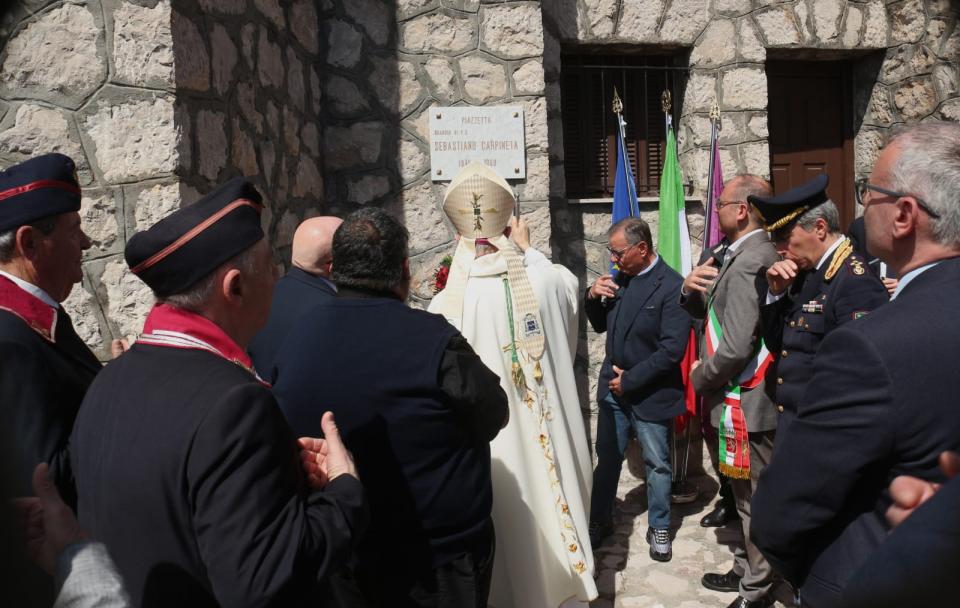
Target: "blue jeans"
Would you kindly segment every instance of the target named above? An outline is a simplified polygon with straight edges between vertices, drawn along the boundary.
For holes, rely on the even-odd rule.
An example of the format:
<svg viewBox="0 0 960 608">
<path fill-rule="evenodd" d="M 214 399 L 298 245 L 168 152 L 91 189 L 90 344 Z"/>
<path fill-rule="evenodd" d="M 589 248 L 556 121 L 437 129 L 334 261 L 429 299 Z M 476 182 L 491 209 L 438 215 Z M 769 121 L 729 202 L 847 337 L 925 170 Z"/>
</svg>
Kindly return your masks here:
<svg viewBox="0 0 960 608">
<path fill-rule="evenodd" d="M 599 404 L 596 448 L 598 463 L 594 472 L 591 505 L 591 521 L 601 523 L 610 521 L 623 460 L 629 437 L 629 430 L 632 425 L 642 448 L 646 471 L 646 478 L 649 527 L 669 529 L 672 471 L 670 460 L 669 436 L 672 426 L 671 421 L 646 421 L 638 419 L 629 408 L 625 411 L 616 401 L 612 394 L 608 394 Z"/>
</svg>

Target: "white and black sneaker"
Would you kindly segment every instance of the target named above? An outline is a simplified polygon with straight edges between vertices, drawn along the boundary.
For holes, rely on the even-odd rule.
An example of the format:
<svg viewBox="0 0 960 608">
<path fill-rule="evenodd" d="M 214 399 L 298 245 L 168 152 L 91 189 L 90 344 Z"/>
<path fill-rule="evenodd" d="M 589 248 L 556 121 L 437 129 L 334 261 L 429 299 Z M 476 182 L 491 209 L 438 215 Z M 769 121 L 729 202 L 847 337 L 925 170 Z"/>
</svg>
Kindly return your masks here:
<svg viewBox="0 0 960 608">
<path fill-rule="evenodd" d="M 649 554 L 652 560 L 663 562 L 669 562 L 672 558 L 672 545 L 668 528 L 648 528 L 646 535 L 646 539 L 650 547 Z"/>
</svg>

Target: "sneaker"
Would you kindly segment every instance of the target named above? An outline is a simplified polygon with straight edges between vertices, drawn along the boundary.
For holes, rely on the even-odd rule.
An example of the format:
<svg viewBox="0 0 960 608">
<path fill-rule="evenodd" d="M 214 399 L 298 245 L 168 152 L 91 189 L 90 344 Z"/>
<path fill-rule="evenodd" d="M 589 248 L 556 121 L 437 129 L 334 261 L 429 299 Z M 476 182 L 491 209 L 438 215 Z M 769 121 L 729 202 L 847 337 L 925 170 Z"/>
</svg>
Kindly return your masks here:
<svg viewBox="0 0 960 608">
<path fill-rule="evenodd" d="M 611 521 L 605 522 L 597 522 L 591 521 L 588 528 L 589 536 L 592 547 L 595 549 L 601 545 L 603 540 L 613 532 L 613 525 Z"/>
<path fill-rule="evenodd" d="M 668 528 L 648 528 L 646 536 L 646 540 L 650 546 L 649 554 L 652 560 L 663 562 L 669 562 L 672 558 L 672 545 Z"/>
</svg>

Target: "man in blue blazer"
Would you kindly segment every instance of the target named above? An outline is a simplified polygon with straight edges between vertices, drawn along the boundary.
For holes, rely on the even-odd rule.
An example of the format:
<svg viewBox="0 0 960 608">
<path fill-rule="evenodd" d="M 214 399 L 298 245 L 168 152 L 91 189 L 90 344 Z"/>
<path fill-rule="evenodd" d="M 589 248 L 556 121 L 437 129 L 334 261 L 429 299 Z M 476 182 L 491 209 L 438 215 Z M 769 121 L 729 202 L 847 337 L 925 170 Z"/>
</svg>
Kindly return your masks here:
<svg viewBox="0 0 960 608">
<path fill-rule="evenodd" d="M 651 559 L 668 562 L 672 556 L 670 536 L 670 496 L 672 472 L 669 445 L 672 419 L 684 410 L 684 395 L 679 365 L 686 348 L 691 326 L 690 315 L 678 304 L 683 278 L 655 254 L 649 226 L 641 218 L 625 218 L 610 228 L 608 235 L 610 260 L 620 268 L 615 279 L 609 274 L 599 277 L 585 294 L 585 311 L 594 331 L 607 332 L 606 355 L 599 377 L 597 400 L 599 407 L 596 447 L 598 462 L 594 475 L 591 508 L 591 538 L 595 547 L 612 529 L 612 510 L 630 427 L 634 429 L 642 447 L 646 469 L 649 527 L 647 534 Z"/>
<path fill-rule="evenodd" d="M 271 383 L 276 381 L 275 359 L 283 342 L 298 320 L 317 305 L 335 297 L 337 290 L 330 278 L 332 265 L 332 244 L 334 233 L 343 221 L 339 217 L 322 216 L 304 220 L 296 230 L 292 246 L 292 266 L 286 275 L 276 283 L 268 323 L 251 341 L 248 350 L 259 376 Z"/>
<path fill-rule="evenodd" d="M 907 475 L 938 483 L 945 478 L 937 463 L 942 451 L 960 449 L 960 415 L 955 396 L 960 393 L 960 375 L 953 370 L 960 330 L 956 315 L 960 305 L 960 124 L 926 121 L 894 136 L 880 154 L 869 179 L 861 183 L 858 198 L 863 203 L 868 247 L 901 278 L 892 300 L 865 317 L 833 330 L 824 340 L 814 360 L 812 378 L 788 432 L 777 442 L 771 463 L 762 474 L 754 500 L 752 537 L 772 565 L 799 589 L 804 607 L 825 608 L 848 606 L 840 597 L 855 571 L 877 551 L 890 529 L 882 517 L 891 500 L 887 487 L 896 476 Z"/>
</svg>

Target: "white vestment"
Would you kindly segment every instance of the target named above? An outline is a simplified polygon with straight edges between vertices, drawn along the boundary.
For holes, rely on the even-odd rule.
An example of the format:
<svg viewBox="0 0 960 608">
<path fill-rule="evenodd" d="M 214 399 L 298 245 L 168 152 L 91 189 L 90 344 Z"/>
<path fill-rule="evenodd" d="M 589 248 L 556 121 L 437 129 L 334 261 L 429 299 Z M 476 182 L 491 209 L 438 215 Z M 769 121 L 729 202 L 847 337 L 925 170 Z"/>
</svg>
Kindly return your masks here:
<svg viewBox="0 0 960 608">
<path fill-rule="evenodd" d="M 524 257 L 524 265 L 539 305 L 547 345 L 540 361 L 543 375 L 541 384 L 535 381 L 532 361 L 525 360 L 523 366 L 528 386 L 537 386 L 538 399 L 528 404 L 511 379 L 510 330 L 504 283 L 508 266 L 499 252 L 483 256 L 473 261 L 464 294 L 463 316 L 458 327 L 485 364 L 500 377 L 500 383 L 509 400 L 510 422 L 491 443 L 493 495 L 493 515 L 496 537 L 496 552 L 489 606 L 496 608 L 555 608 L 574 605 L 594 599 L 598 594 L 593 577 L 593 556 L 588 534 L 589 500 L 592 476 L 591 461 L 573 370 L 577 336 L 578 281 L 566 268 L 551 263 L 543 254 L 529 247 Z M 445 294 L 440 291 L 429 306 L 429 311 L 441 311 Z"/>
</svg>

